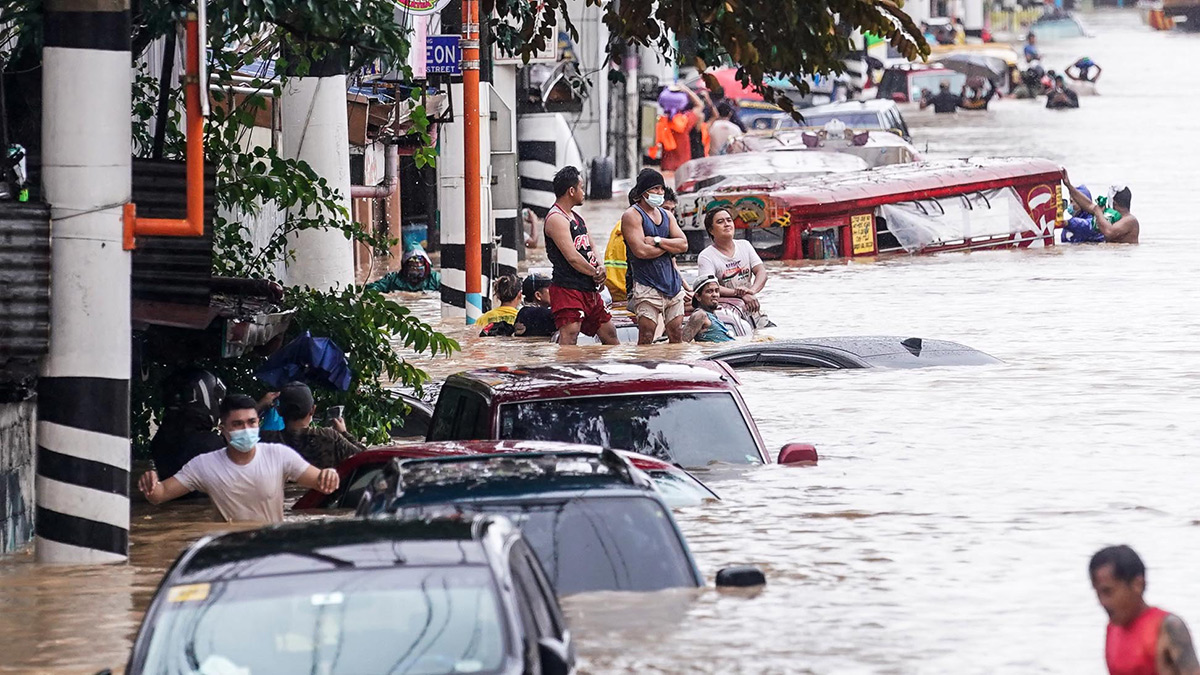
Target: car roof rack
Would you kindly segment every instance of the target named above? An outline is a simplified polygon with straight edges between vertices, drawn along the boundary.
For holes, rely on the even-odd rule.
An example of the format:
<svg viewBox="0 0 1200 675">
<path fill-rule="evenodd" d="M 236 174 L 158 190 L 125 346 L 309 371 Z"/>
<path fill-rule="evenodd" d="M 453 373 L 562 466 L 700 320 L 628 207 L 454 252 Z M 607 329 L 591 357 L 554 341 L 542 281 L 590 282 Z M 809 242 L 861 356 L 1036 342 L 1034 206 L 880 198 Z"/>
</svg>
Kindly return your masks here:
<svg viewBox="0 0 1200 675">
<path fill-rule="evenodd" d="M 598 452 L 589 450 L 567 451 L 542 451 L 460 455 L 440 457 L 407 459 L 393 458 L 385 468 L 383 478 L 389 482 L 396 480 L 392 498 L 397 499 L 403 496 L 407 487 L 415 487 L 411 473 L 414 468 L 437 465 L 488 464 L 508 461 L 555 462 L 554 475 L 572 475 L 571 471 L 561 471 L 557 464 L 565 460 L 581 460 L 596 463 L 606 468 L 621 481 L 634 486 L 653 489 L 653 482 L 624 456 L 609 447 Z"/>
</svg>

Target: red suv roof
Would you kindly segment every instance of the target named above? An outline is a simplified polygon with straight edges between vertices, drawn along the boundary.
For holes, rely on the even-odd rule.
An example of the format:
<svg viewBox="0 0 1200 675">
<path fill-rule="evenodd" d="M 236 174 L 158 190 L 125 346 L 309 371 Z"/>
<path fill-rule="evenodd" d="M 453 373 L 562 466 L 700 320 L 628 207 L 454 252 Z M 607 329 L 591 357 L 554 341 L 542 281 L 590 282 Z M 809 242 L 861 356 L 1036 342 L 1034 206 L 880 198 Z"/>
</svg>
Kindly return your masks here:
<svg viewBox="0 0 1200 675">
<path fill-rule="evenodd" d="M 702 364 L 660 361 L 641 361 L 637 362 L 604 362 L 566 363 L 525 367 L 508 367 L 488 368 L 462 372 L 448 378 L 446 384 L 480 391 L 497 402 L 552 398 L 575 395 L 594 395 L 683 390 L 733 390 L 738 383 L 731 371 Z"/>
</svg>

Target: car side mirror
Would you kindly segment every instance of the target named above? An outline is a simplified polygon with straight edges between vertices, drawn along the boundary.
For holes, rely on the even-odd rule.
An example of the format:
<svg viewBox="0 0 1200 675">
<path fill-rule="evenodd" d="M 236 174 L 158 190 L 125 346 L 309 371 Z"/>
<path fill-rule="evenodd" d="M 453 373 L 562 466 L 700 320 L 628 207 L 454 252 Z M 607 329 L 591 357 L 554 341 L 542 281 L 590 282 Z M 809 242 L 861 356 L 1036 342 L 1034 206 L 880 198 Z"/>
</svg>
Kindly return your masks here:
<svg viewBox="0 0 1200 675">
<path fill-rule="evenodd" d="M 568 675 L 571 671 L 570 655 L 567 647 L 561 640 L 548 637 L 538 640 L 538 651 L 542 675 Z"/>
<path fill-rule="evenodd" d="M 777 460 L 779 464 L 794 465 L 805 465 L 816 464 L 818 461 L 818 454 L 816 448 L 812 444 L 804 443 L 787 443 L 780 451 Z"/>
<path fill-rule="evenodd" d="M 764 572 L 759 568 L 752 566 L 734 566 L 721 569 L 717 572 L 715 583 L 718 588 L 745 588 L 765 585 L 766 581 Z"/>
</svg>

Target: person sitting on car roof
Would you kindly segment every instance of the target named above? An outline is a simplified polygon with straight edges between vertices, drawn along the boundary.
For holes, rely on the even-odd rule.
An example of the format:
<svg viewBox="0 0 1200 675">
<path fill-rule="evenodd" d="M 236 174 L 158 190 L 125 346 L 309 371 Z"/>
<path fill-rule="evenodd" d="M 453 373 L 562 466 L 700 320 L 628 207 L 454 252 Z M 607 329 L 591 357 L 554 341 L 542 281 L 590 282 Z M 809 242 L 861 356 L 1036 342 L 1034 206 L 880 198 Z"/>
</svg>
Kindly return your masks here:
<svg viewBox="0 0 1200 675">
<path fill-rule="evenodd" d="M 154 470 L 147 471 L 139 481 L 139 489 L 150 503 L 157 505 L 183 496 L 194 491 L 202 491 L 208 495 L 225 521 L 278 523 L 283 521 L 283 487 L 286 480 L 295 481 L 302 486 L 329 494 L 336 490 L 339 484 L 339 475 L 333 468 L 319 469 L 305 461 L 295 450 L 284 445 L 259 441 L 257 404 L 251 397 L 241 394 L 230 394 L 221 405 L 221 431 L 228 443 L 225 448 L 199 455 L 188 462 L 173 476 L 161 482 Z"/>
<path fill-rule="evenodd" d="M 734 239 L 735 225 L 731 210 L 723 208 L 714 208 L 705 213 L 704 222 L 706 231 L 713 242 L 699 254 L 697 262 L 697 274 L 700 278 L 712 276 L 719 281 L 719 293 L 724 302 L 735 306 L 755 328 L 767 328 L 773 325 L 762 309 L 757 295 L 765 288 L 768 276 L 767 268 L 751 243 L 744 239 Z"/>
<path fill-rule="evenodd" d="M 715 313 L 719 305 L 720 285 L 714 276 L 705 276 L 696 281 L 692 301 L 693 310 L 683 329 L 683 341 L 708 342 L 726 342 L 734 339 L 729 328 Z"/>
<path fill-rule="evenodd" d="M 262 432 L 263 441 L 282 443 L 297 451 L 303 458 L 316 466 L 333 468 L 349 457 L 365 449 L 347 431 L 344 418 L 340 417 L 329 419 L 330 428 L 312 426 L 316 408 L 311 388 L 302 382 L 290 382 L 281 389 L 277 402 L 277 407 L 284 420 L 284 430 L 276 432 Z"/>
</svg>

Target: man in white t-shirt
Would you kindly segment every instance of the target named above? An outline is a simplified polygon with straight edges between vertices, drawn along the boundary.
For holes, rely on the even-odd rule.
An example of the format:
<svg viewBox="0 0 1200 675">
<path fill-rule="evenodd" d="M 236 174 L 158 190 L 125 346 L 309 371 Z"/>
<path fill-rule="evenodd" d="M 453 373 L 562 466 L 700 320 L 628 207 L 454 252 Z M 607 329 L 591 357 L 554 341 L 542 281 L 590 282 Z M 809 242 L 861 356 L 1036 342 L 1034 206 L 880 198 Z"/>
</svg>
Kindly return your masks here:
<svg viewBox="0 0 1200 675">
<path fill-rule="evenodd" d="M 255 401 L 246 395 L 233 394 L 226 397 L 221 407 L 221 430 L 228 444 L 225 448 L 195 456 L 174 475 L 159 483 L 155 470 L 146 472 L 139 481 L 139 488 L 150 503 L 158 505 L 197 490 L 207 494 L 226 522 L 254 522 L 277 523 L 283 521 L 283 488 L 286 481 L 291 480 L 305 487 L 317 489 L 328 495 L 338 488 L 339 477 L 335 469 L 318 469 L 307 462 L 293 449 L 285 445 L 258 442 L 259 421 Z"/>
<path fill-rule="evenodd" d="M 720 292 L 723 302 L 734 305 L 743 304 L 750 321 L 756 329 L 769 327 L 773 325 L 763 312 L 757 296 L 765 286 L 767 279 L 766 267 L 750 242 L 743 239 L 734 239 L 735 226 L 731 211 L 718 207 L 705 213 L 705 228 L 713 242 L 699 254 L 697 278 L 714 276 L 720 285 Z"/>
<path fill-rule="evenodd" d="M 731 139 L 742 134 L 742 130 L 732 119 L 735 111 L 731 103 L 727 101 L 722 101 L 717 105 L 718 119 L 711 124 L 709 129 L 710 149 L 710 157 L 724 154 Z"/>
</svg>

